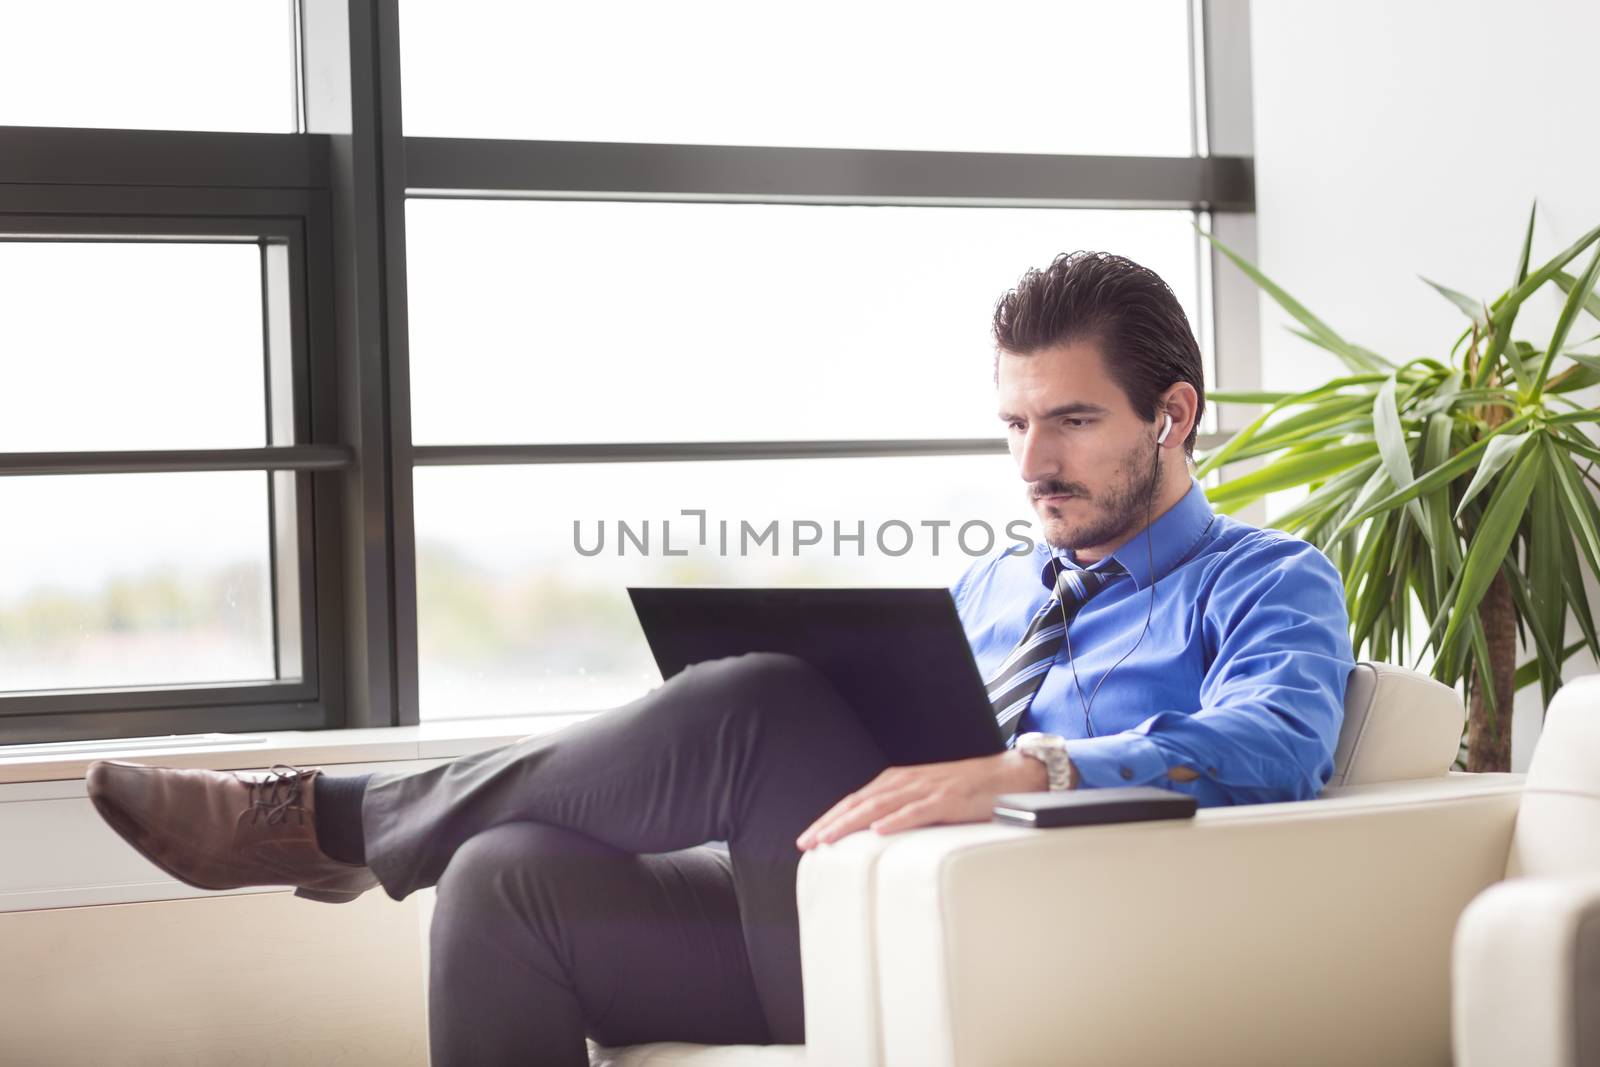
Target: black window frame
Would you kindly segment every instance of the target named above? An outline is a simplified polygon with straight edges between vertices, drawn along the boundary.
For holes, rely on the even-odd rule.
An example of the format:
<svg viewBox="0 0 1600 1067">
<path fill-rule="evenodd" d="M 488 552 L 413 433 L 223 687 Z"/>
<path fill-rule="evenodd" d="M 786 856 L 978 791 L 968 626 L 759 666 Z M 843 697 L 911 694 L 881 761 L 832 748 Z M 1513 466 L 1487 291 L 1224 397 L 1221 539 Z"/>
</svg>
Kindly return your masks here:
<svg viewBox="0 0 1600 1067">
<path fill-rule="evenodd" d="M 160 132 L 18 128 L 0 129 L 0 240 L 237 243 L 254 245 L 259 251 L 262 283 L 264 447 L 0 453 L 0 477 L 254 470 L 266 474 L 275 680 L 163 686 L 146 685 L 0 693 L 0 742 L 11 744 L 179 733 L 323 728 L 342 724 L 341 637 L 336 621 L 341 612 L 336 559 L 325 559 L 337 541 L 337 480 L 352 458 L 313 401 L 329 395 L 330 322 L 326 276 L 329 241 L 326 170 L 317 146 L 268 135 L 175 134 Z M 279 518 L 290 515 L 294 527 L 280 529 Z M 292 494 L 292 512 L 281 504 Z"/>
</svg>

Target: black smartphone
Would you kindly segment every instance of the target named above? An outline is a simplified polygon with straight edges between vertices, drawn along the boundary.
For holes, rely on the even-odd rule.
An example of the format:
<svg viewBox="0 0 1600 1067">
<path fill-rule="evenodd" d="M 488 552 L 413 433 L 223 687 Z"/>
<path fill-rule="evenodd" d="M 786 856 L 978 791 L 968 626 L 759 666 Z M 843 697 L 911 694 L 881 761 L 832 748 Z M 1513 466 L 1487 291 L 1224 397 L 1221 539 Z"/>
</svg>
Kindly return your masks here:
<svg viewBox="0 0 1600 1067">
<path fill-rule="evenodd" d="M 998 795 L 993 810 L 994 821 L 1039 828 L 1106 824 L 1192 817 L 1198 806 L 1196 798 L 1184 793 L 1147 786 L 1078 789 Z"/>
</svg>

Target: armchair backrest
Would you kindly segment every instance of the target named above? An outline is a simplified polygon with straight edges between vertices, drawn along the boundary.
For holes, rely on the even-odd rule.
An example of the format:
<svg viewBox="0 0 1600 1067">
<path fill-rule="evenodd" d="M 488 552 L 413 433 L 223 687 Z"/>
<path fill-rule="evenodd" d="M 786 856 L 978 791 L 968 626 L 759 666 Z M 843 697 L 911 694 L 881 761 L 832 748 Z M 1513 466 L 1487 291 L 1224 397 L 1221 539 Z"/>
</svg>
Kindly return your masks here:
<svg viewBox="0 0 1600 1067">
<path fill-rule="evenodd" d="M 1527 774 L 1508 861 L 1507 877 L 1543 877 L 1600 873 L 1600 675 L 1588 675 L 1564 684 L 1550 703 Z"/>
<path fill-rule="evenodd" d="M 1335 768 L 1326 786 L 1332 787 L 1432 777 L 1446 774 L 1456 758 L 1466 717 L 1464 705 L 1457 691 L 1426 675 L 1405 668 L 1374 661 L 1360 661 L 1348 677 L 1344 720 L 1334 756 Z"/>
</svg>

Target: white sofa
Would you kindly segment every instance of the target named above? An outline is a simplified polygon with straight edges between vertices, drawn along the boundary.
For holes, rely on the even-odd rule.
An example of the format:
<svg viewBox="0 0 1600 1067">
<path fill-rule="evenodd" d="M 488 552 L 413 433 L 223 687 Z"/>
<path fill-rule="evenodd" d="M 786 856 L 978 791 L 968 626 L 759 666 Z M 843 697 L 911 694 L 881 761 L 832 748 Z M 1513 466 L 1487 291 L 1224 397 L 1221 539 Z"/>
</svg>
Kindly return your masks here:
<svg viewBox="0 0 1600 1067">
<path fill-rule="evenodd" d="M 1318 800 L 1201 810 L 1193 820 L 1037 831 L 992 824 L 934 827 L 884 837 L 867 830 L 807 854 L 798 880 L 808 1039 L 806 1046 L 694 1046 L 670 1042 L 590 1051 L 596 1067 L 795 1067 L 983 1067 L 990 1064 L 1144 1064 L 1168 1058 L 1203 1064 L 1450 1063 L 1453 942 L 1457 1063 L 1578 1064 L 1595 1055 L 1591 1003 L 1599 988 L 1600 918 L 1600 677 L 1570 684 L 1557 696 L 1529 776 L 1450 773 L 1465 713 L 1454 692 L 1420 675 L 1382 664 L 1361 664 L 1352 678 L 1333 780 Z"/>
</svg>

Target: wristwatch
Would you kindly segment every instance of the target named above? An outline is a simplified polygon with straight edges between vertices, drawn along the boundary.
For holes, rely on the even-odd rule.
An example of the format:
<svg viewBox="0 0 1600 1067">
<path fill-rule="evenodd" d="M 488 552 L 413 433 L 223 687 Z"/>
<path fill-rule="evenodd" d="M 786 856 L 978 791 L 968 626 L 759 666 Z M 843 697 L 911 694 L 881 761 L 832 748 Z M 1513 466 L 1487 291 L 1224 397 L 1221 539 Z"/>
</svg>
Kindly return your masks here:
<svg viewBox="0 0 1600 1067">
<path fill-rule="evenodd" d="M 1049 791 L 1059 791 L 1076 788 L 1078 784 L 1076 770 L 1069 757 L 1064 736 L 1037 732 L 1029 732 L 1021 735 L 1015 743 L 1015 750 L 1043 762 L 1047 770 Z"/>
</svg>

